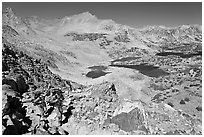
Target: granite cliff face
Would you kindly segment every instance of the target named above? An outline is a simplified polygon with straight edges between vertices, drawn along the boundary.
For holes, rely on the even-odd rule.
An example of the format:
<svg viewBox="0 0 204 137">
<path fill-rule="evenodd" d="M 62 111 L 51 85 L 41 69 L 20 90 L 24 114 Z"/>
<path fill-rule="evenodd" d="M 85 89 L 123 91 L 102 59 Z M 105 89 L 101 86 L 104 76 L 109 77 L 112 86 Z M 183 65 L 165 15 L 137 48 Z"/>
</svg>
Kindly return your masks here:
<svg viewBox="0 0 204 137">
<path fill-rule="evenodd" d="M 2 115 L 2 134 L 13 135 L 29 134 L 34 135 L 51 135 L 84 134 L 138 135 L 163 135 L 182 134 L 193 135 L 202 134 L 202 28 L 198 25 L 185 25 L 173 28 L 169 28 L 162 26 L 152 26 L 140 29 L 136 29 L 123 25 L 118 24 L 111 20 L 101 20 L 91 13 L 87 12 L 60 19 L 46 20 L 34 16 L 25 18 L 17 17 L 11 8 L 7 8 L 2 15 Z"/>
</svg>

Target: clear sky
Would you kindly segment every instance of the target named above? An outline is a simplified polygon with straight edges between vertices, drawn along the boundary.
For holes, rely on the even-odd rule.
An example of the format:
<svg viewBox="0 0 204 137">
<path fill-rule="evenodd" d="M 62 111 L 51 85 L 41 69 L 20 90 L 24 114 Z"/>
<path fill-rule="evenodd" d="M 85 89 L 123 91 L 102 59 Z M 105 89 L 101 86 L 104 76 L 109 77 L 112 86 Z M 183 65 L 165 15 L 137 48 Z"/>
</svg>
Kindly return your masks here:
<svg viewBox="0 0 204 137">
<path fill-rule="evenodd" d="M 100 19 L 113 19 L 115 22 L 137 28 L 142 27 L 148 25 L 163 25 L 169 27 L 177 26 L 185 24 L 198 24 L 202 25 L 202 2 L 173 2 L 169 3 L 163 2 L 153 2 L 155 3 L 147 2 L 105 2 L 101 3 L 97 2 L 93 3 L 89 2 L 75 2 L 77 3 L 63 2 L 37 2 L 33 3 L 29 2 L 25 3 L 19 2 L 2 2 L 2 10 L 4 10 L 7 6 L 13 9 L 17 16 L 24 17 L 33 16 L 33 15 L 49 19 L 56 18 L 60 18 L 65 16 L 69 16 L 80 13 L 88 11 L 92 14 L 96 15 Z"/>
</svg>

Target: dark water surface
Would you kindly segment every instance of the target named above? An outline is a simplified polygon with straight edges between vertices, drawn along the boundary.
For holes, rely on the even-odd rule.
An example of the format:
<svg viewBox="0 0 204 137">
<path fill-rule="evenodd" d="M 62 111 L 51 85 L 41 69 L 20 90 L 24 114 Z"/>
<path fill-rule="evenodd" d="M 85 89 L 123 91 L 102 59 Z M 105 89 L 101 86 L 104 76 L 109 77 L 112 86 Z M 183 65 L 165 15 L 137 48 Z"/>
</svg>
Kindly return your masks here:
<svg viewBox="0 0 204 137">
<path fill-rule="evenodd" d="M 91 69 L 91 71 L 90 71 L 85 75 L 88 77 L 94 79 L 94 78 L 98 78 L 102 76 L 104 76 L 109 73 L 111 72 L 103 72 L 108 68 L 105 66 L 92 66 L 87 68 Z"/>
<path fill-rule="evenodd" d="M 121 67 L 133 69 L 137 70 L 141 73 L 150 77 L 158 77 L 167 75 L 170 74 L 162 70 L 158 67 L 151 65 L 144 64 L 136 65 L 112 65 L 114 64 L 110 65 L 110 66 L 115 67 Z"/>
<path fill-rule="evenodd" d="M 180 56 L 182 58 L 189 58 L 195 56 L 201 55 L 202 57 L 202 52 L 200 51 L 196 53 L 194 53 L 186 54 L 178 52 L 164 52 L 158 53 L 155 55 L 160 56 L 164 56 L 173 55 Z"/>
<path fill-rule="evenodd" d="M 104 76 L 110 72 L 99 71 L 101 70 L 96 70 L 94 71 L 90 71 L 85 75 L 88 77 L 93 78 L 91 79 L 102 77 L 100 76 Z"/>
</svg>

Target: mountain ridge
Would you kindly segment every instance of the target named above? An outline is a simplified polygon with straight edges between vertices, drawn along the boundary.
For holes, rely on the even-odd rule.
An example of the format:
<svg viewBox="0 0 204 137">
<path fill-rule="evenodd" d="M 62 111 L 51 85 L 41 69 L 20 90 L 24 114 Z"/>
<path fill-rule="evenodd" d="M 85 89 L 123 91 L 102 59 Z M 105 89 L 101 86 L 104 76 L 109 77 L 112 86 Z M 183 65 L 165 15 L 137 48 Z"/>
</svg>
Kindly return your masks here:
<svg viewBox="0 0 204 137">
<path fill-rule="evenodd" d="M 68 22 L 79 23 L 83 23 L 92 22 L 97 23 L 101 21 L 103 25 L 103 22 L 110 22 L 116 26 L 121 26 L 121 24 L 118 24 L 114 21 L 110 19 L 104 19 L 102 20 L 97 18 L 96 15 L 91 14 L 89 11 L 87 11 L 75 15 L 67 16 L 64 17 L 60 19 L 49 19 L 40 18 L 36 16 L 34 18 L 38 20 L 38 21 L 41 20 L 49 21 L 54 20 L 59 20 L 62 24 L 66 24 L 67 20 Z M 147 30 L 168 29 L 166 30 L 175 29 L 179 29 L 177 28 L 184 29 L 188 29 L 192 27 L 197 28 L 202 32 L 202 25 L 196 24 L 190 24 L 192 25 L 187 24 L 186 25 L 182 25 L 173 27 L 159 26 L 153 25 L 155 26 L 147 26 L 137 29 L 126 25 L 122 25 L 122 26 L 126 26 L 128 28 L 137 30 L 142 31 Z M 10 8 L 6 8 L 3 12 L 3 14 L 7 14 L 7 16 L 11 18 L 11 17 L 15 16 L 15 12 Z M 32 21 L 31 17 L 26 17 L 24 18 L 28 18 L 28 20 Z M 19 18 L 18 16 L 17 18 Z"/>
</svg>

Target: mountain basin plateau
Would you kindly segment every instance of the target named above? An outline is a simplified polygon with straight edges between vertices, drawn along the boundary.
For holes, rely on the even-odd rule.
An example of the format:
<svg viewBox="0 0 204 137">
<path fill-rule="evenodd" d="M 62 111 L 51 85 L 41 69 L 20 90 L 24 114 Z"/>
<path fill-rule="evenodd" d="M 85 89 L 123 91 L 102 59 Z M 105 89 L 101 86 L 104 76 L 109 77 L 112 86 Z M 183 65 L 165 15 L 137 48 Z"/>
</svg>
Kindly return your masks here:
<svg viewBox="0 0 204 137">
<path fill-rule="evenodd" d="M 29 135 L 96 135 L 100 134 L 119 135 L 202 135 L 202 25 L 184 25 L 172 28 L 160 26 L 153 26 L 137 29 L 124 25 L 118 24 L 110 19 L 102 20 L 88 12 L 59 19 L 48 20 L 33 16 L 24 18 L 16 16 L 11 8 L 7 8 L 2 14 L 2 130 L 2 134 Z"/>
</svg>

